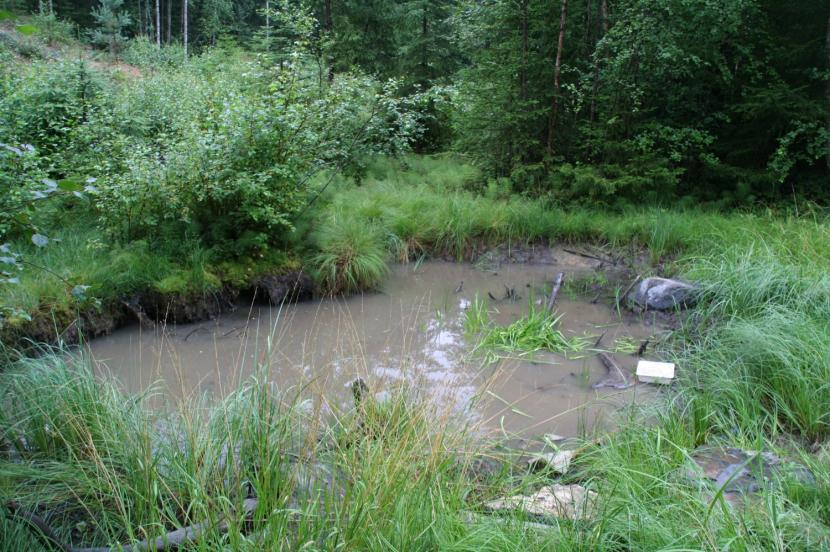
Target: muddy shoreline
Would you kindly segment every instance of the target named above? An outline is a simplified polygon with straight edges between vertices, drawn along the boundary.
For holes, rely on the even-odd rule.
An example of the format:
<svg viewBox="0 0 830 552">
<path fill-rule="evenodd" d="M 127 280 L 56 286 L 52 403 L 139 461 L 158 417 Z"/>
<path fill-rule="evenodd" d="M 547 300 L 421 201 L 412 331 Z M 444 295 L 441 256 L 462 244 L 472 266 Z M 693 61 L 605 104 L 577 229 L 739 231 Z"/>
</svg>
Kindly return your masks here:
<svg viewBox="0 0 830 552">
<path fill-rule="evenodd" d="M 264 304 L 279 305 L 286 301 L 299 301 L 311 299 L 315 294 L 314 284 L 309 275 L 301 269 L 288 272 L 262 275 L 248 286 L 238 287 L 226 284 L 216 291 L 200 294 L 162 293 L 156 290 L 150 290 L 126 296 L 98 306 L 90 306 L 78 313 L 52 310 L 39 312 L 33 315 L 29 321 L 0 330 L 0 340 L 8 349 L 15 349 L 26 354 L 36 353 L 38 345 L 76 345 L 81 342 L 110 334 L 114 331 L 133 324 L 151 327 L 157 324 L 182 324 L 210 320 L 219 315 L 236 310 L 243 300 Z"/>
<path fill-rule="evenodd" d="M 278 306 L 286 302 L 305 301 L 326 296 L 304 268 L 284 272 L 264 273 L 245 285 L 239 287 L 225 282 L 220 289 L 207 293 L 163 293 L 152 289 L 120 297 L 116 300 L 87 307 L 80 312 L 74 311 L 44 310 L 33 314 L 30 320 L 0 329 L 0 340 L 7 350 L 14 350 L 29 355 L 38 353 L 39 346 L 72 345 L 110 334 L 114 331 L 135 324 L 150 327 L 157 324 L 170 325 L 202 322 L 253 304 Z M 543 265 L 560 268 L 565 271 L 590 270 L 614 275 L 618 279 L 632 278 L 634 273 L 632 266 L 644 263 L 645 256 L 640 252 L 626 258 L 608 255 L 584 246 L 552 246 L 543 244 L 521 247 L 502 245 L 471 253 L 469 258 L 459 260 L 449 255 L 438 255 L 434 258 L 452 262 L 468 262 L 489 267 L 511 264 Z M 595 284 L 592 290 L 583 290 L 584 294 L 592 293 L 597 302 L 605 290 Z"/>
</svg>

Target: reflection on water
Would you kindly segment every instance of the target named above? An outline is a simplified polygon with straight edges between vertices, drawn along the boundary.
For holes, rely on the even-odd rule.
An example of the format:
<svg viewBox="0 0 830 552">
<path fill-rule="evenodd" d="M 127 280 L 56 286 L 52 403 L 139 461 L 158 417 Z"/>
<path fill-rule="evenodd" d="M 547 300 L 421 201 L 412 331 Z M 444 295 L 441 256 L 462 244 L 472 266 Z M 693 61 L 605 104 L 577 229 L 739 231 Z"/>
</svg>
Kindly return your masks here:
<svg viewBox="0 0 830 552">
<path fill-rule="evenodd" d="M 325 400 L 330 407 L 346 407 L 350 401 L 349 382 L 362 376 L 377 393 L 387 392 L 399 385 L 416 386 L 420 394 L 455 408 L 458 417 L 490 429 L 529 436 L 549 432 L 572 437 L 581 427 L 601 423 L 603 415 L 645 393 L 644 387 L 622 391 L 590 389 L 590 383 L 605 377 L 605 370 L 593 353 L 565 357 L 542 352 L 531 359 L 510 358 L 487 366 L 471 350 L 471 344 L 464 334 L 464 313 L 475 297 L 488 298 L 495 322 L 506 325 L 527 313 L 529 301 L 540 300 L 559 267 L 550 265 L 506 264 L 494 271 L 481 271 L 469 265 L 434 261 L 414 266 L 396 266 L 382 291 L 340 299 L 308 302 L 283 307 L 249 306 L 207 322 L 143 331 L 138 326 L 125 328 L 88 344 L 101 372 L 113 374 L 127 390 L 137 392 L 160 380 L 168 396 L 185 396 L 195 393 L 221 396 L 234 389 L 259 366 L 267 369 L 269 379 L 284 388 L 293 387 Z M 562 295 L 556 304 L 566 336 L 604 335 L 603 344 L 607 349 L 627 338 L 638 340 L 655 332 L 636 321 L 619 319 L 609 306 L 571 300 Z M 625 367 L 633 368 L 635 357 L 621 353 L 616 356 Z M 517 300 L 503 299 L 505 288 L 515 289 Z"/>
</svg>

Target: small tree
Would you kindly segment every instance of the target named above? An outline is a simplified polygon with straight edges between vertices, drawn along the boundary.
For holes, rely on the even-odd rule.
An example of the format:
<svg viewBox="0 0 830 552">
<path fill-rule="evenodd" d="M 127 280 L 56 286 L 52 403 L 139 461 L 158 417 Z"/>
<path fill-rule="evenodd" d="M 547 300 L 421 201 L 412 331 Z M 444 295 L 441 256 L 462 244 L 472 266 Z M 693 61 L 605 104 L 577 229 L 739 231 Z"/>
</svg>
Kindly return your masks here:
<svg viewBox="0 0 830 552">
<path fill-rule="evenodd" d="M 97 44 L 107 46 L 111 54 L 115 55 L 119 45 L 127 39 L 121 32 L 131 23 L 129 14 L 121 9 L 123 6 L 123 0 L 99 0 L 99 5 L 92 10 L 92 15 L 98 26 L 91 34 L 92 41 Z"/>
</svg>

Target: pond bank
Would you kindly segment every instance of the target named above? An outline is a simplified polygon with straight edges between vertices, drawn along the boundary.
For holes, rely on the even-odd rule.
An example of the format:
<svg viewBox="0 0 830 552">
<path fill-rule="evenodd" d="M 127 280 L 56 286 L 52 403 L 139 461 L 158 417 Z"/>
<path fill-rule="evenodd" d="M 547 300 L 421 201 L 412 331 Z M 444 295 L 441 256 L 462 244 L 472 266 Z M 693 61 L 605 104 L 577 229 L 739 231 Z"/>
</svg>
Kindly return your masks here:
<svg viewBox="0 0 830 552">
<path fill-rule="evenodd" d="M 598 270 L 600 262 L 559 250 L 547 248 L 515 257 L 535 263 L 498 260 L 492 255 L 478 265 L 441 261 L 395 266 L 379 291 L 275 306 L 249 304 L 204 323 L 125 328 L 86 344 L 101 373 L 116 378 L 129 393 L 141 393 L 154 382 L 163 382 L 161 389 L 175 397 L 208 394 L 219 400 L 257 370 L 280 388 L 301 387 L 327 403 L 342 408 L 351 401 L 349 382 L 362 377 L 373 392 L 385 395 L 400 387 L 416 389 L 445 408 L 451 406 L 459 417 L 511 436 L 530 436 L 553 432 L 570 437 L 604 424 L 608 413 L 648 391 L 630 389 L 623 391 L 602 385 L 607 372 L 597 353 L 603 351 L 616 356 L 623 369 L 633 372 L 638 350 L 646 339 L 656 349 L 663 331 L 658 318 L 616 310 L 609 303 L 615 289 L 629 285 L 620 272 Z M 491 346 L 481 335 L 522 323 L 544 310 L 554 277 L 563 272 L 568 283 L 556 302 L 555 316 L 520 331 L 528 340 L 509 338 Z"/>
<path fill-rule="evenodd" d="M 277 306 L 286 301 L 299 301 L 326 296 L 326 291 L 310 275 L 310 271 L 288 255 L 280 253 L 275 256 L 281 260 L 277 265 L 224 262 L 211 272 L 217 273 L 204 291 L 169 291 L 158 285 L 126 293 L 110 293 L 107 299 L 86 298 L 72 302 L 68 305 L 46 304 L 22 316 L 10 317 L 0 328 L 0 341 L 8 350 L 33 351 L 33 344 L 55 344 L 59 342 L 70 345 L 109 334 L 118 329 L 136 323 L 148 328 L 158 324 L 194 323 L 212 319 L 219 315 L 253 303 Z M 465 259 L 485 264 L 504 263 L 554 264 L 565 258 L 569 259 L 562 266 L 567 269 L 592 267 L 614 271 L 626 270 L 619 258 L 586 256 L 566 251 L 578 251 L 579 247 L 550 247 L 542 243 L 522 247 L 502 246 L 483 249 Z M 444 254 L 437 257 L 458 261 L 454 256 Z M 85 282 L 95 290 L 97 282 Z"/>
</svg>

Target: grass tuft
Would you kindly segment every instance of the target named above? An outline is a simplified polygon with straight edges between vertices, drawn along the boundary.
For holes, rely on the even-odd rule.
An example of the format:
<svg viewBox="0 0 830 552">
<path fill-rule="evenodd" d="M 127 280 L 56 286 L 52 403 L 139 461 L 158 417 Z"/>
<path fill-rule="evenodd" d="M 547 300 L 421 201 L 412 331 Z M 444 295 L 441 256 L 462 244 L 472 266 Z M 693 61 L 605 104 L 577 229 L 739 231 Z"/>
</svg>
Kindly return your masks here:
<svg viewBox="0 0 830 552">
<path fill-rule="evenodd" d="M 311 260 L 316 269 L 319 279 L 331 294 L 347 293 L 376 288 L 381 284 L 388 271 L 385 245 L 381 232 L 375 226 L 347 214 L 334 214 L 332 219 L 315 234 L 314 240 L 320 252 Z"/>
</svg>

